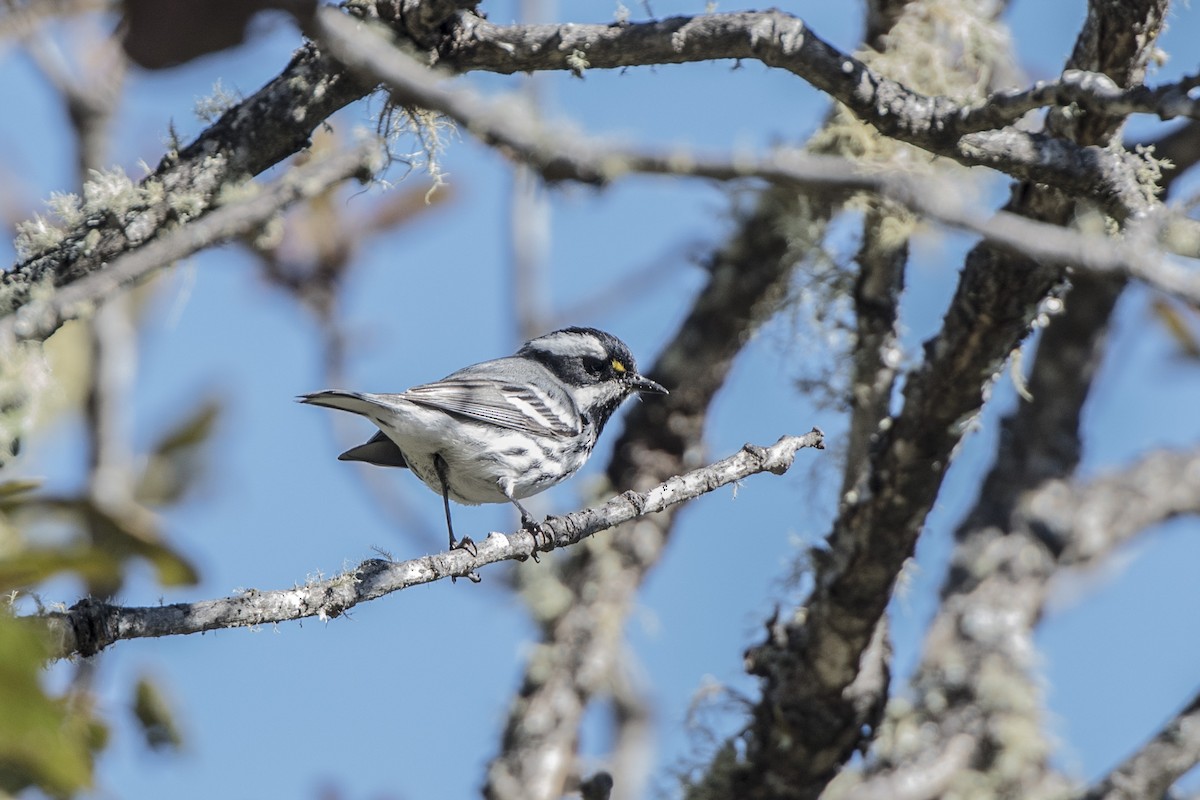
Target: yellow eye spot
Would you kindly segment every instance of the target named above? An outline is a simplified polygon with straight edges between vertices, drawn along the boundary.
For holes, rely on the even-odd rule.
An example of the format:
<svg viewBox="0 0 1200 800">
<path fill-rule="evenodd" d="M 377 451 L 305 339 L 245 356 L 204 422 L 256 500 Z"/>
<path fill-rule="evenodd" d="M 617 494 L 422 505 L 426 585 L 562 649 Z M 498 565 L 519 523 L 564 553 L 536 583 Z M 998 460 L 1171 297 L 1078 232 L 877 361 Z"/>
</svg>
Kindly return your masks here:
<svg viewBox="0 0 1200 800">
<path fill-rule="evenodd" d="M 611 362 L 611 366 L 615 372 L 623 374 L 627 371 L 625 365 L 619 360 L 614 358 Z"/>
</svg>

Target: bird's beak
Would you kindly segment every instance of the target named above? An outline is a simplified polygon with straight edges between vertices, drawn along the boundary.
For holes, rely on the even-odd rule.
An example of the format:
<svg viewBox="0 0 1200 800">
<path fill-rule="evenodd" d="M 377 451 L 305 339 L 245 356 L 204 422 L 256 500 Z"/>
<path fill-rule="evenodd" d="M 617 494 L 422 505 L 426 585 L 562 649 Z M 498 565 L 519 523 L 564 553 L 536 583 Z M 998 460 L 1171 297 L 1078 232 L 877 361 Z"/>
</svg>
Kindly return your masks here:
<svg viewBox="0 0 1200 800">
<path fill-rule="evenodd" d="M 665 395 L 669 394 L 668 390 L 660 384 L 650 379 L 640 375 L 635 374 L 630 379 L 630 385 L 634 390 L 639 392 L 661 394 Z"/>
</svg>

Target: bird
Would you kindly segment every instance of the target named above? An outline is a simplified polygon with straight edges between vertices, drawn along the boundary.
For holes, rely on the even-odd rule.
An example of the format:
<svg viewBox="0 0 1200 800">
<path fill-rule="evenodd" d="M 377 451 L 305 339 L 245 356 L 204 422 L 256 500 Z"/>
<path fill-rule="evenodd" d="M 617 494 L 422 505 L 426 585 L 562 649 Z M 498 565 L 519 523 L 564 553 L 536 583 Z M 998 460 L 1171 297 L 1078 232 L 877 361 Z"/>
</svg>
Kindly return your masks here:
<svg viewBox="0 0 1200 800">
<path fill-rule="evenodd" d="M 520 502 L 569 478 L 587 462 L 606 423 L 625 400 L 636 394 L 670 394 L 664 386 L 640 374 L 628 346 L 612 334 L 590 327 L 568 327 L 528 340 L 514 355 L 467 366 L 436 382 L 419 385 L 394 395 L 328 390 L 297 396 L 297 402 L 346 411 L 366 417 L 380 429 L 371 439 L 340 454 L 339 460 L 364 462 L 378 466 L 406 468 L 443 499 L 450 549 L 463 549 L 478 554 L 471 537 L 455 538 L 449 501 L 467 505 L 510 502 L 519 510 L 523 528 L 533 528 L 534 519 Z"/>
</svg>

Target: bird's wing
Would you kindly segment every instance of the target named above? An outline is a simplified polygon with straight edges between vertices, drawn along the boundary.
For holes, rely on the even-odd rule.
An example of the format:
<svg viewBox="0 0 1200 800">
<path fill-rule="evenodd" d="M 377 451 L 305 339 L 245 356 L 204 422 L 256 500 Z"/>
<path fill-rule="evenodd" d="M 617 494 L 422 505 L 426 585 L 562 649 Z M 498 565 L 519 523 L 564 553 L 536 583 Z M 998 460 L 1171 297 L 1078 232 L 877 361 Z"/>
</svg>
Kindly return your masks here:
<svg viewBox="0 0 1200 800">
<path fill-rule="evenodd" d="M 445 380 L 414 387 L 400 396 L 409 401 L 501 427 L 535 435 L 562 437 L 573 437 L 581 432 L 582 420 L 573 402 L 565 392 L 558 396 L 553 396 L 538 387 L 530 385 L 515 385 L 493 380 L 450 377 Z"/>
</svg>

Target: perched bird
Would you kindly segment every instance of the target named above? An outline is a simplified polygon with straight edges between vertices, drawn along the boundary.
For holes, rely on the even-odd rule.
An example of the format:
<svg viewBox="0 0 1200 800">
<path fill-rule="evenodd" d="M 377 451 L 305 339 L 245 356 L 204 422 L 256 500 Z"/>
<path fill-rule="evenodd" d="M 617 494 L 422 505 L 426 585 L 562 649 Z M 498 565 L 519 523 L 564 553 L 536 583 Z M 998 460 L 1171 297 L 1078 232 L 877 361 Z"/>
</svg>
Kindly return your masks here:
<svg viewBox="0 0 1200 800">
<path fill-rule="evenodd" d="M 532 525 L 534 520 L 519 500 L 539 493 L 573 475 L 587 461 L 604 426 L 623 401 L 636 392 L 667 394 L 665 387 L 639 374 L 628 346 L 612 335 L 594 328 L 570 327 L 528 341 L 515 355 L 468 366 L 436 382 L 417 386 L 398 394 L 371 394 L 334 390 L 301 395 L 297 401 L 361 414 L 381 429 L 372 439 L 339 455 L 340 460 L 362 461 L 381 466 L 406 467 L 443 498 L 451 549 L 475 550 L 469 536 L 457 541 L 453 531 L 449 500 L 465 504 L 512 502 L 520 512 L 523 525 Z"/>
</svg>

